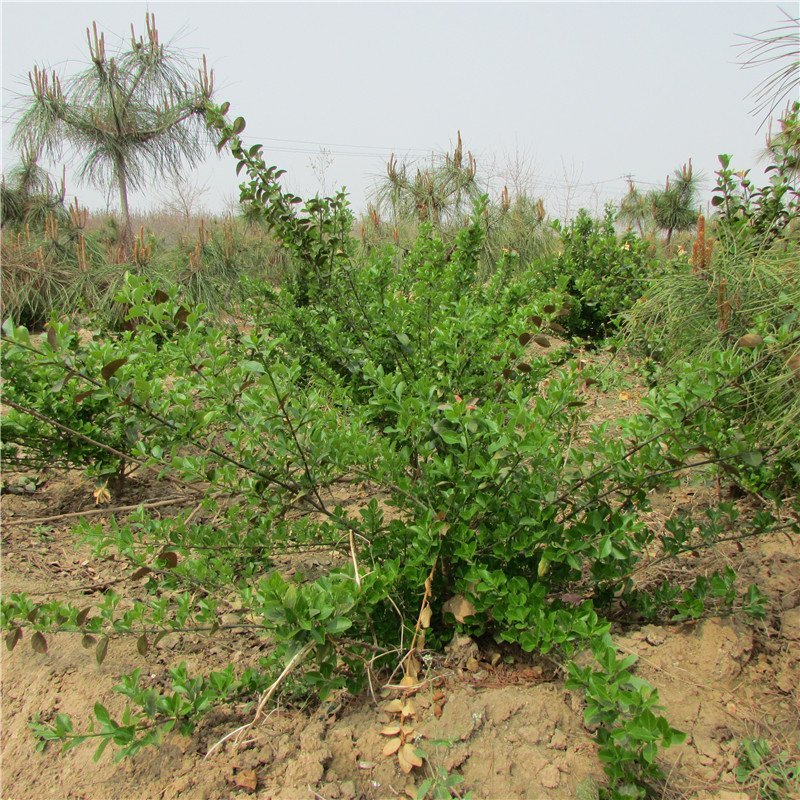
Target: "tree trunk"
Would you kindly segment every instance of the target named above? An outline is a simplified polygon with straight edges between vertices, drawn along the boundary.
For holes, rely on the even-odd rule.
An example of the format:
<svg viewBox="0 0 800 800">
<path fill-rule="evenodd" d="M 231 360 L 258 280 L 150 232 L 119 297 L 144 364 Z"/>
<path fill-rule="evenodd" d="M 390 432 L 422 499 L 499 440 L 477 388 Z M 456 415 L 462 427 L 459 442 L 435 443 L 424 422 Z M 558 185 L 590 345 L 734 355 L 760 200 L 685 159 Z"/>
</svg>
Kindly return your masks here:
<svg viewBox="0 0 800 800">
<path fill-rule="evenodd" d="M 126 173 L 125 161 L 121 157 L 117 159 L 116 169 L 119 191 L 121 212 L 123 219 L 123 224 L 122 235 L 120 241 L 120 245 L 122 252 L 126 258 L 131 258 L 133 247 L 133 230 L 128 200 L 128 191 Z"/>
</svg>

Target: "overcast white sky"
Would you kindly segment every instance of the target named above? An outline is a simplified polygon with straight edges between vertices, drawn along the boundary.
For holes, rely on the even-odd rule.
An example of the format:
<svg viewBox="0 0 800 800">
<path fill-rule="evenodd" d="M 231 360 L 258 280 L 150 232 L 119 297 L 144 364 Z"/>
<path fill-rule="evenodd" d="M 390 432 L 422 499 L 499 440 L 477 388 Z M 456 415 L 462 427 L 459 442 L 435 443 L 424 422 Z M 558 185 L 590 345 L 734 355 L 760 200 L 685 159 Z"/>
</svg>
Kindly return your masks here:
<svg viewBox="0 0 800 800">
<path fill-rule="evenodd" d="M 752 167 L 764 142 L 746 96 L 765 73 L 738 67 L 737 34 L 755 34 L 781 21 L 781 8 L 797 14 L 794 3 L 755 2 L 743 3 L 223 3 L 221 2 L 2 3 L 3 169 L 16 160 L 9 146 L 16 97 L 27 90 L 26 72 L 36 63 L 68 74 L 86 59 L 85 27 L 96 19 L 110 46 L 134 24 L 143 31 L 145 10 L 154 10 L 162 41 L 174 38 L 195 57 L 205 53 L 216 74 L 219 100 L 230 100 L 232 113 L 246 117 L 248 136 L 267 145 L 268 160 L 288 169 L 291 189 L 306 196 L 320 190 L 320 182 L 310 164 L 325 146 L 334 161 L 324 173 L 328 191 L 346 183 L 356 209 L 363 208 L 376 175 L 383 173 L 389 152 L 418 155 L 448 148 L 459 130 L 485 173 L 523 154 L 535 172 L 534 191 L 546 197 L 551 214 L 582 204 L 594 207 L 625 192 L 624 174 L 656 184 L 690 157 L 711 187 L 718 152 L 733 153 L 737 166 Z M 205 206 L 220 211 L 238 192 L 233 160 L 212 155 L 190 175 L 208 187 Z M 106 208 L 106 197 L 68 171 L 68 190 L 93 209 Z M 164 197 L 163 184 L 132 198 L 137 209 L 157 207 Z M 581 183 L 568 194 L 565 183 Z"/>
</svg>

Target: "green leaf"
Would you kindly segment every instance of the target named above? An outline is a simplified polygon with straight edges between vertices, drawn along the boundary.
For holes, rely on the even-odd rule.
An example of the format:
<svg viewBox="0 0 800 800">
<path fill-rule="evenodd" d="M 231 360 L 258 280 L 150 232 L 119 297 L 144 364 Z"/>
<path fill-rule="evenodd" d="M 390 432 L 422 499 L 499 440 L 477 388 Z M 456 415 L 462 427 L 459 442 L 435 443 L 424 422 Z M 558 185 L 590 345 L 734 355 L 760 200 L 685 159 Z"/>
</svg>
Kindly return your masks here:
<svg viewBox="0 0 800 800">
<path fill-rule="evenodd" d="M 742 462 L 752 467 L 757 467 L 763 463 L 763 454 L 759 451 L 744 451 L 739 454 L 739 457 Z"/>
<path fill-rule="evenodd" d="M 339 634 L 349 629 L 353 624 L 350 619 L 344 617 L 340 617 L 332 620 L 326 625 L 326 629 L 329 634 L 334 635 Z"/>
<path fill-rule="evenodd" d="M 101 703 L 97 702 L 94 706 L 94 715 L 102 725 L 107 726 L 111 725 L 111 720 L 110 715 L 107 709 Z"/>
<path fill-rule="evenodd" d="M 248 372 L 260 374 L 264 374 L 266 370 L 263 364 L 259 362 L 250 360 L 242 362 L 240 366 L 244 370 Z"/>
<path fill-rule="evenodd" d="M 95 751 L 93 756 L 93 760 L 95 763 L 98 762 L 107 746 L 111 740 L 109 736 L 109 738 L 103 738 L 98 746 Z"/>
</svg>

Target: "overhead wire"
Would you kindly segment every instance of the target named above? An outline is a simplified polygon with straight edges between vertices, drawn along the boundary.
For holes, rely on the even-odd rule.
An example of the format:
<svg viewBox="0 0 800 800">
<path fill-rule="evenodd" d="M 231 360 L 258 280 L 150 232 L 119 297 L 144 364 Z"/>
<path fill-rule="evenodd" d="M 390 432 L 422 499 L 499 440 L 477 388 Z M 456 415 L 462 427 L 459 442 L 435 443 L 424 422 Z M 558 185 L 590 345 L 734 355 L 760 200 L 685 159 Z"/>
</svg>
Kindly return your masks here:
<svg viewBox="0 0 800 800">
<path fill-rule="evenodd" d="M 315 140 L 303 140 L 274 137 L 264 137 L 249 133 L 248 138 L 265 142 L 284 143 L 264 147 L 267 152 L 281 152 L 311 155 L 318 155 L 321 150 L 304 147 L 285 146 L 289 145 L 313 145 L 319 148 L 325 148 L 327 155 L 363 158 L 387 158 L 392 155 L 415 155 L 418 159 L 438 154 L 435 148 L 426 149 L 413 147 L 393 147 L 328 142 Z M 637 179 L 632 175 L 627 174 L 594 181 L 578 181 L 572 182 L 551 176 L 539 176 L 533 175 L 533 183 L 538 188 L 554 189 L 588 187 L 595 187 L 611 183 L 632 179 L 634 184 L 657 187 L 662 187 L 664 183 Z M 350 148 L 350 150 L 332 150 L 328 148 Z"/>
</svg>

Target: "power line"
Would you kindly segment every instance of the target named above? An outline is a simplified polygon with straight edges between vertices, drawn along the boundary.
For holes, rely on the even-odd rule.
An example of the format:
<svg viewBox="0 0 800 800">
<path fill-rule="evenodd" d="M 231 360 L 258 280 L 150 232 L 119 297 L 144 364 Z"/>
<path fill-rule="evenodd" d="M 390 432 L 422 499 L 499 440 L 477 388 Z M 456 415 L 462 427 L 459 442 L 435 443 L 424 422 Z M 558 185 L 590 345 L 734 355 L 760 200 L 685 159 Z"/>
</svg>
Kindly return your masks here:
<svg viewBox="0 0 800 800">
<path fill-rule="evenodd" d="M 428 155 L 435 152 L 435 148 L 399 147 L 378 146 L 328 142 L 309 140 L 303 140 L 269 137 L 261 137 L 255 136 L 265 141 L 280 142 L 294 144 L 313 145 L 318 146 L 355 149 L 365 151 L 379 151 L 387 153 L 395 152 L 417 152 L 421 154 Z"/>
<path fill-rule="evenodd" d="M 362 158 L 385 158 L 400 153 L 422 153 L 426 156 L 435 154 L 437 150 L 433 149 L 424 151 L 418 148 L 385 148 L 377 146 L 344 144 L 309 140 L 301 140 L 272 137 L 261 137 L 256 135 L 252 137 L 267 142 L 277 142 L 313 145 L 324 147 L 352 148 L 349 150 L 328 150 L 328 155 Z M 626 174 L 596 181 L 585 181 L 571 182 L 550 176 L 537 177 L 534 173 L 532 180 L 535 188 L 557 189 L 566 188 L 595 187 L 627 180 L 633 177 Z M 269 152 L 280 152 L 310 155 L 319 155 L 319 150 L 303 147 L 271 146 L 264 148 Z M 657 187 L 661 187 L 663 183 L 650 181 L 633 179 L 634 184 Z"/>
</svg>

